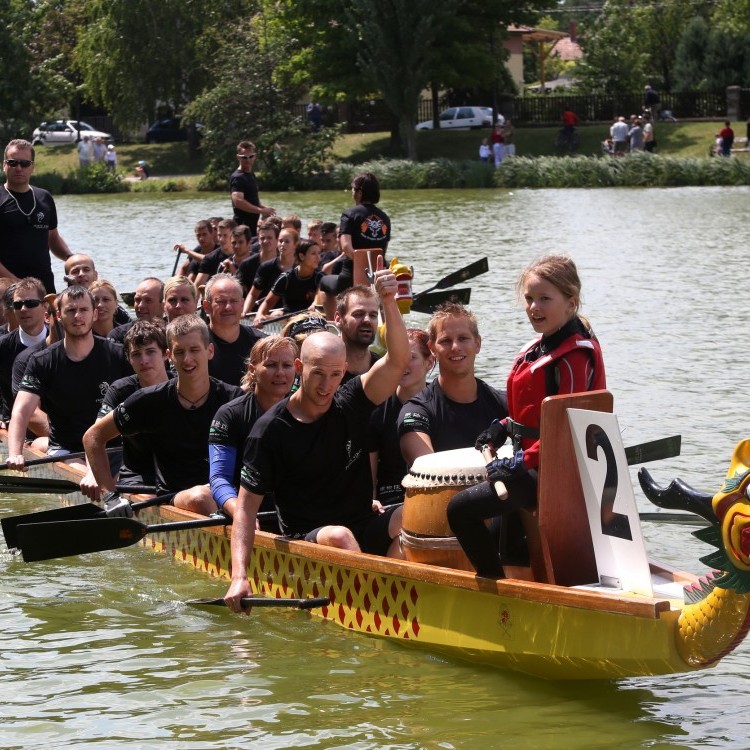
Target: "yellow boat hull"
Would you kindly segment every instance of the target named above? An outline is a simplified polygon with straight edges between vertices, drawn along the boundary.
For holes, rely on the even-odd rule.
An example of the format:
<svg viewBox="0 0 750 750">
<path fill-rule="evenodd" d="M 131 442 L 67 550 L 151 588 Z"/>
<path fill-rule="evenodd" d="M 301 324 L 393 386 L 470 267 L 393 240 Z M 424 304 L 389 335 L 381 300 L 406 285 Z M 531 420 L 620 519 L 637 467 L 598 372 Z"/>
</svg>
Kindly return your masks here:
<svg viewBox="0 0 750 750">
<path fill-rule="evenodd" d="M 513 580 L 490 581 L 462 571 L 348 552 L 302 542 L 288 541 L 259 531 L 249 573 L 255 593 L 278 598 L 328 596 L 332 604 L 310 613 L 347 629 L 412 645 L 477 663 L 510 669 L 548 679 L 608 679 L 689 671 L 704 665 L 689 665 L 678 652 L 675 642 L 675 624 L 682 608 L 681 602 L 626 594 L 616 595 L 555 585 Z M 229 579 L 231 562 L 231 527 L 216 527 L 147 535 L 141 544 L 215 578 Z M 147 524 L 195 517 L 170 506 L 143 510 L 138 518 Z M 77 474 L 62 463 L 32 468 L 33 475 L 77 478 Z M 82 502 L 83 496 L 66 495 L 63 502 Z M 686 582 L 696 579 L 684 573 L 677 576 Z"/>
</svg>

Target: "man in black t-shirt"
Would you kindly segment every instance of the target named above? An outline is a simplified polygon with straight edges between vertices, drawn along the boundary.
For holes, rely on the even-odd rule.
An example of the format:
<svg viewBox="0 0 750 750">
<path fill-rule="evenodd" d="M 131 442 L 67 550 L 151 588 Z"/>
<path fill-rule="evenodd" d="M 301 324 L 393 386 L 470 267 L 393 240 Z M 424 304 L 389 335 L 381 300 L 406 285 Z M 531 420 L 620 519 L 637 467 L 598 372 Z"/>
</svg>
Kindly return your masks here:
<svg viewBox="0 0 750 750">
<path fill-rule="evenodd" d="M 242 285 L 246 298 L 242 313 L 246 315 L 252 312 L 259 296 L 258 290 L 251 298 L 252 287 L 258 270 L 261 264 L 276 259 L 277 255 L 280 226 L 275 220 L 265 220 L 259 223 L 257 236 L 258 252 L 254 253 L 240 264 L 235 275 Z"/>
<path fill-rule="evenodd" d="M 176 275 L 186 276 L 190 281 L 194 282 L 199 272 L 200 264 L 207 255 L 217 249 L 217 238 L 210 220 L 201 220 L 196 223 L 194 230 L 197 244 L 192 251 L 183 243 L 176 243 L 173 247 L 174 251 L 187 257 L 177 270 L 177 260 L 175 264 L 175 271 Z"/>
<path fill-rule="evenodd" d="M 11 278 L 13 281 L 30 276 L 38 278 L 43 282 L 48 293 L 55 293 L 54 279 L 49 255 L 50 251 L 61 260 L 66 260 L 71 254 L 66 242 L 59 233 L 56 209 L 52 196 L 45 190 L 30 185 L 30 179 L 34 171 L 35 150 L 30 142 L 20 139 L 10 140 L 5 149 L 3 164 L 6 180 L 0 188 L 0 276 Z"/>
<path fill-rule="evenodd" d="M 506 396 L 474 376 L 475 359 L 481 348 L 481 341 L 475 316 L 458 303 L 450 302 L 438 307 L 428 325 L 429 346 L 439 365 L 439 377 L 404 405 L 399 416 L 398 431 L 402 454 L 409 467 L 419 455 L 458 448 L 473 447 L 477 435 L 496 419 L 502 419 L 508 416 Z"/>
<path fill-rule="evenodd" d="M 137 320 L 125 336 L 125 348 L 129 362 L 135 374 L 116 380 L 106 391 L 97 418 L 101 419 L 111 412 L 131 395 L 140 390 L 167 380 L 166 363 L 167 351 L 166 336 L 163 325 L 149 321 Z M 155 451 L 148 435 L 140 435 L 136 438 L 122 437 L 122 451 L 118 477 L 118 484 L 155 486 L 156 480 L 153 457 Z M 91 489 L 98 486 L 93 473 L 89 470 L 80 485 L 84 494 L 88 494 Z M 113 466 L 112 455 L 108 462 Z"/>
<path fill-rule="evenodd" d="M 47 335 L 45 320 L 46 305 L 44 299 L 46 293 L 44 285 L 39 279 L 28 277 L 14 284 L 13 299 L 14 312 L 20 327 L 0 337 L 0 403 L 2 403 L 2 413 L 0 419 L 7 424 L 9 420 L 15 399 L 12 389 L 12 373 L 14 361 L 22 351 L 44 340 Z"/>
<path fill-rule="evenodd" d="M 65 262 L 64 267 L 65 274 L 64 279 L 69 286 L 80 286 L 88 289 L 93 282 L 99 279 L 99 275 L 92 257 L 88 255 L 80 253 L 72 254 Z M 116 307 L 113 319 L 115 326 L 119 326 L 130 322 L 130 315 L 119 303 Z"/>
<path fill-rule="evenodd" d="M 400 556 L 397 540 L 401 524 L 401 508 L 379 513 L 372 508 L 372 483 L 367 446 L 369 414 L 394 391 L 409 361 L 410 349 L 403 320 L 395 303 L 396 279 L 379 258 L 375 281 L 376 289 L 382 301 L 387 329 L 388 354 L 368 372 L 339 389 L 346 367 L 346 350 L 340 338 L 327 332 L 314 333 L 304 341 L 296 366 L 301 375 L 301 387 L 290 397 L 273 406 L 255 424 L 247 441 L 232 537 L 232 584 L 225 598 L 231 609 L 240 611 L 240 597 L 250 595 L 247 570 L 253 546 L 257 511 L 266 492 L 274 491 L 281 526 L 284 533 L 322 544 L 352 550 Z"/>
<path fill-rule="evenodd" d="M 109 383 L 132 372 L 121 346 L 106 339 L 93 336 L 92 329 L 95 313 L 93 296 L 84 287 L 72 286 L 58 296 L 58 314 L 64 330 L 64 339 L 33 354 L 30 358 L 12 412 L 8 440 L 9 468 L 24 470 L 22 448 L 29 420 L 39 404 L 47 414 L 50 427 L 48 454 L 63 456 L 67 453 L 82 451 L 82 435 L 94 421 Z"/>
<path fill-rule="evenodd" d="M 234 218 L 238 225 L 245 225 L 249 227 L 253 236 L 257 235 L 257 227 L 260 217 L 272 216 L 276 213 L 275 208 L 264 206 L 260 202 L 257 184 L 253 169 L 257 155 L 257 149 L 251 141 L 241 141 L 237 148 L 238 169 L 233 172 L 230 178 L 230 188 Z"/>
<path fill-rule="evenodd" d="M 337 306 L 334 320 L 341 333 L 342 340 L 346 348 L 347 370 L 342 383 L 346 383 L 357 375 L 368 371 L 379 358 L 377 354 L 371 352 L 369 348 L 374 342 L 378 326 L 378 299 L 370 287 L 359 285 L 346 290 L 337 297 Z"/>
<path fill-rule="evenodd" d="M 235 221 L 231 219 L 226 219 L 218 223 L 217 230 L 218 242 L 217 246 L 203 257 L 198 265 L 198 272 L 194 280 L 195 285 L 199 288 L 207 283 L 211 277 L 220 271 L 223 262 L 232 258 L 234 251 L 232 245 L 232 234 L 237 225 Z"/>
<path fill-rule="evenodd" d="M 209 428 L 216 411 L 223 404 L 242 395 L 242 390 L 209 377 L 208 363 L 213 353 L 207 326 L 197 315 L 180 315 L 167 326 L 168 353 L 178 377 L 136 392 L 86 431 L 83 441 L 87 458 L 97 486 L 84 489 L 88 496 L 95 500 L 99 495 L 113 493 L 115 486 L 106 455 L 106 443 L 120 434 L 131 438 L 146 433 L 153 446 L 157 490 L 159 494 L 176 492 L 173 502 L 175 506 L 206 515 L 218 511 L 209 487 L 208 442 Z"/>
<path fill-rule="evenodd" d="M 234 277 L 228 274 L 217 274 L 206 285 L 203 309 L 209 317 L 209 339 L 213 346 L 213 356 L 209 362 L 209 375 L 230 384 L 239 386 L 246 369 L 245 362 L 256 341 L 266 336 L 258 329 L 241 325 L 240 321 L 243 302 L 242 286 Z"/>
<path fill-rule="evenodd" d="M 137 320 L 152 321 L 162 319 L 164 312 L 163 298 L 164 294 L 164 282 L 155 277 L 147 277 L 140 282 L 135 290 L 133 303 L 136 320 L 131 320 L 114 328 L 107 337 L 119 343 L 124 343 L 125 337 L 127 333 Z"/>
</svg>

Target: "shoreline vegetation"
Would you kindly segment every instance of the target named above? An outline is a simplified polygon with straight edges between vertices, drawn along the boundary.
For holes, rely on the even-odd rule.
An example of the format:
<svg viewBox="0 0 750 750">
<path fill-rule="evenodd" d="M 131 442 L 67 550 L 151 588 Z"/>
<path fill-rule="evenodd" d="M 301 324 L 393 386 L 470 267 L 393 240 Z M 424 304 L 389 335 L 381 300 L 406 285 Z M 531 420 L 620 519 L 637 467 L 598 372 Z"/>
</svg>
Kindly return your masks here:
<svg viewBox="0 0 750 750">
<path fill-rule="evenodd" d="M 518 156 L 504 161 L 499 170 L 478 160 L 478 146 L 489 131 L 418 132 L 419 162 L 391 157 L 388 133 L 344 134 L 335 140 L 329 168 L 314 175 L 275 179 L 259 166 L 258 175 L 263 191 L 344 189 L 358 171 L 375 171 L 384 189 L 541 188 L 720 186 L 750 185 L 750 152 L 737 152 L 729 159 L 707 156 L 720 124 L 713 122 L 657 123 L 657 154 L 640 153 L 617 159 L 602 155 L 601 142 L 609 132 L 608 123 L 580 126 L 580 146 L 573 156 L 556 156 L 555 139 L 559 128 L 519 128 L 514 135 Z M 101 165 L 79 170 L 74 146 L 38 147 L 36 173 L 32 183 L 58 194 L 133 192 L 186 192 L 224 188 L 204 178 L 205 159 L 200 155 L 190 159 L 185 143 L 117 145 L 118 169 L 114 174 Z M 140 159 L 147 160 L 153 177 L 142 181 L 133 179 L 135 166 Z M 737 137 L 745 134 L 744 123 L 732 123 Z M 227 164 L 227 175 L 234 165 Z"/>
</svg>

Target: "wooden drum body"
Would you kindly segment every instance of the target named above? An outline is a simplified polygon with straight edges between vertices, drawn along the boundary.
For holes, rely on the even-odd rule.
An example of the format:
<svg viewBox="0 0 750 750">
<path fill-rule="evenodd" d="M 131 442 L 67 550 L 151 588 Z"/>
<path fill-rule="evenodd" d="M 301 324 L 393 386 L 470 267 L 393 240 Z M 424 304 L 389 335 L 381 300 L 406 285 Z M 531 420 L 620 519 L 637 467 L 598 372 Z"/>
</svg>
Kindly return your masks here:
<svg viewBox="0 0 750 750">
<path fill-rule="evenodd" d="M 470 571 L 475 571 L 449 526 L 446 510 L 449 502 L 457 492 L 486 480 L 485 461 L 479 452 L 472 447 L 424 455 L 417 458 L 402 483 L 405 490 L 401 539 L 406 560 Z"/>
</svg>

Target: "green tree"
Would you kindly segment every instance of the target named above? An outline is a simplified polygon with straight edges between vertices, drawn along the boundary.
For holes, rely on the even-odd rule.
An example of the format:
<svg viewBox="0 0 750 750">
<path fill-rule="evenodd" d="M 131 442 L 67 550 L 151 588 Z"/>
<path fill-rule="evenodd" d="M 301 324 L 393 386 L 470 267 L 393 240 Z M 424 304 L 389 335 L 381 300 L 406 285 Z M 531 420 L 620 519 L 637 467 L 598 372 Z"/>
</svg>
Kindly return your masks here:
<svg viewBox="0 0 750 750">
<path fill-rule="evenodd" d="M 628 0 L 608 0 L 596 20 L 584 24 L 581 41 L 585 56 L 577 71 L 588 88 L 595 90 L 623 91 L 640 90 L 646 82 L 654 83 L 668 91 L 672 89 L 677 49 L 688 22 L 697 15 L 705 15 L 711 5 L 707 2 L 688 0 L 662 0 L 657 4 L 634 5 Z"/>
<path fill-rule="evenodd" d="M 352 25 L 356 30 L 359 46 L 357 61 L 363 75 L 370 79 L 381 92 L 390 110 L 398 120 L 400 133 L 405 143 L 407 158 L 417 160 L 415 129 L 417 109 L 421 93 L 428 84 L 432 48 L 437 38 L 436 0 L 352 0 L 348 16 Z M 443 4 L 452 4 L 452 0 L 443 0 Z"/>
<path fill-rule="evenodd" d="M 209 4 L 203 0 L 89 0 L 90 23 L 82 31 L 75 51 L 77 64 L 83 76 L 87 97 L 107 108 L 121 126 L 137 125 L 154 117 L 160 105 L 178 113 L 211 82 L 214 56 L 219 39 L 248 9 L 249 3 L 244 0 L 223 0 Z"/>
<path fill-rule="evenodd" d="M 748 34 L 724 29 L 713 29 L 710 34 L 705 57 L 705 63 L 707 86 L 710 90 L 722 90 L 731 85 L 743 85 L 746 65 L 748 44 Z"/>
<path fill-rule="evenodd" d="M 62 108 L 72 93 L 72 86 L 60 72 L 60 55 L 49 56 L 36 54 L 40 30 L 39 6 L 31 0 L 1 0 L 0 5 L 0 136 L 4 140 L 15 137 L 30 138 L 31 131 L 43 119 Z"/>
<path fill-rule="evenodd" d="M 185 116 L 206 126 L 203 147 L 208 162 L 202 188 L 225 188 L 228 174 L 236 167 L 236 146 L 239 141 L 249 139 L 255 143 L 260 154 L 258 166 L 264 186 L 279 189 L 316 187 L 329 161 L 332 142 L 339 130 L 327 127 L 317 134 L 310 134 L 306 122 L 292 117 L 293 106 L 301 92 L 299 87 L 279 85 L 277 71 L 295 47 L 295 41 L 291 36 L 281 37 L 274 35 L 271 26 L 274 21 L 270 14 L 260 12 L 227 30 L 214 57 L 214 82 L 185 109 Z"/>
<path fill-rule="evenodd" d="M 708 23 L 703 17 L 698 16 L 690 20 L 681 37 L 677 48 L 674 68 L 675 90 L 679 91 L 702 90 L 707 90 L 706 61 L 705 59 L 710 35 Z"/>
</svg>

